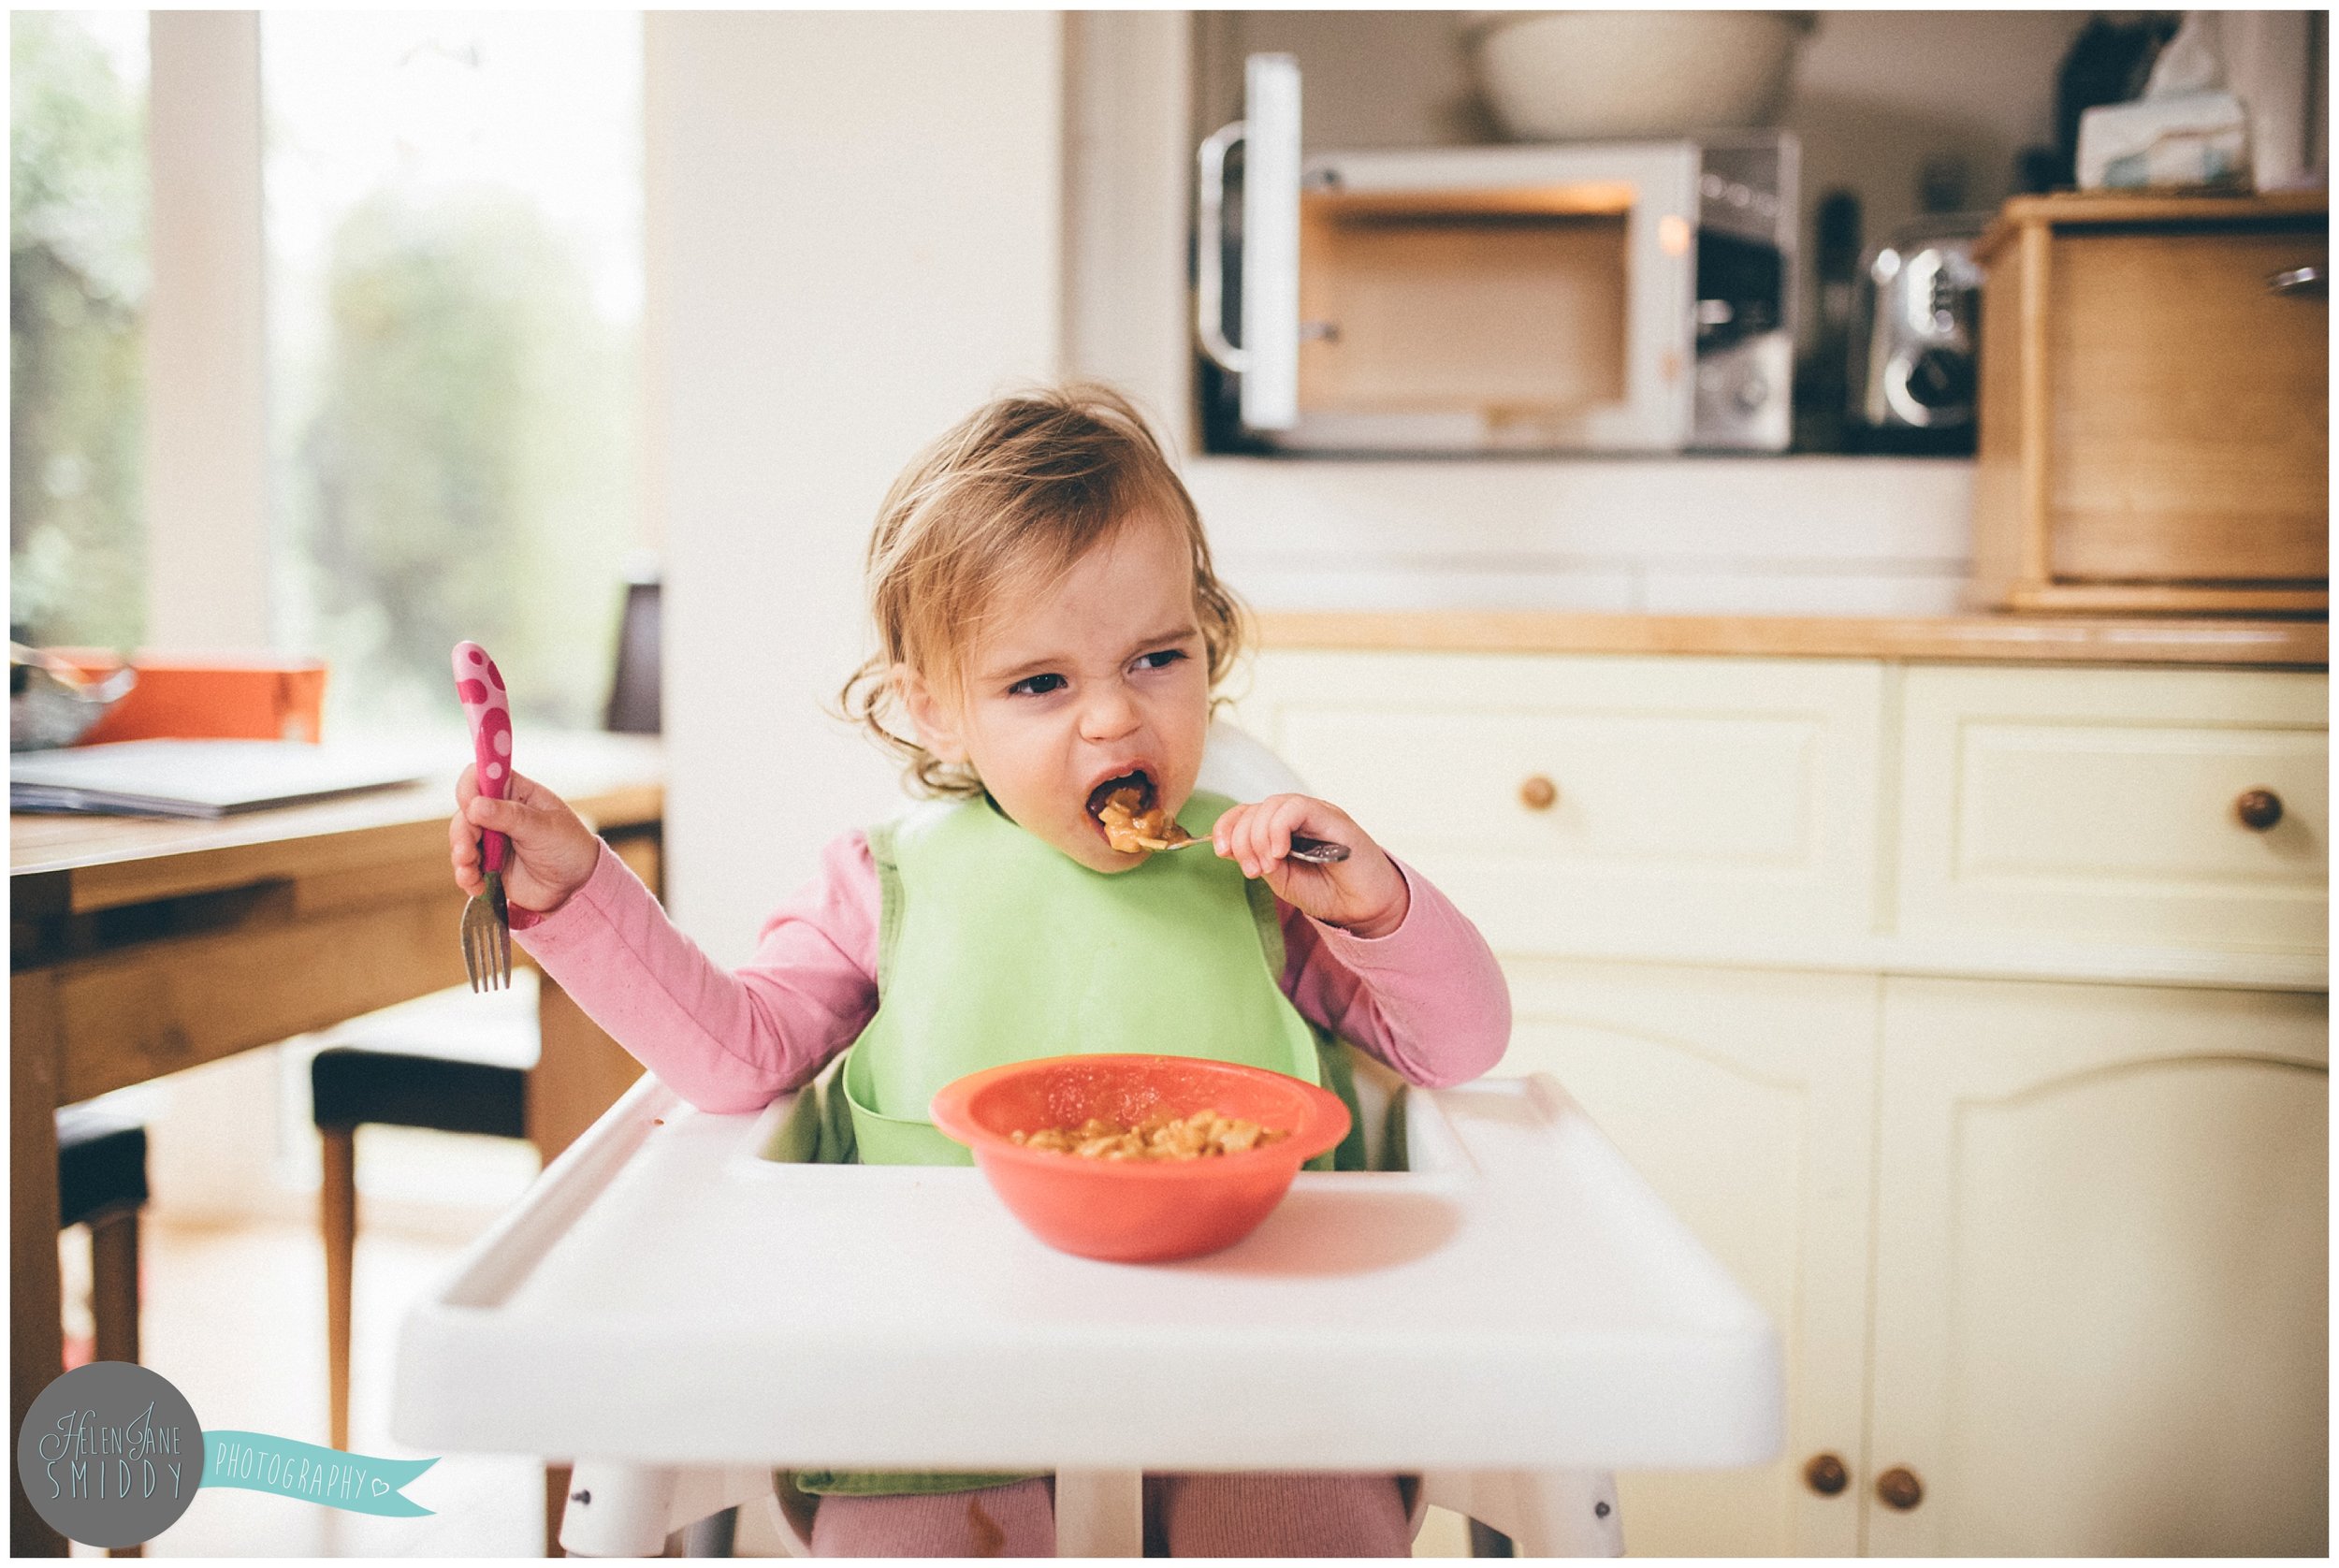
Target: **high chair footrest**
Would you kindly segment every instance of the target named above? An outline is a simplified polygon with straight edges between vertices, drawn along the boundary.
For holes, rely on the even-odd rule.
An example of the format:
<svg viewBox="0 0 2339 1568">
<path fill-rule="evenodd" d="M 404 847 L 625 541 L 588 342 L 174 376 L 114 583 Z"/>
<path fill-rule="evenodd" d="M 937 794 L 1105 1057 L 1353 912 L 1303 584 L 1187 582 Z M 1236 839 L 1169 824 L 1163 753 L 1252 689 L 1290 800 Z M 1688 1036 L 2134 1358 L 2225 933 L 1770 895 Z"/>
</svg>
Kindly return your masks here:
<svg viewBox="0 0 2339 1568">
<path fill-rule="evenodd" d="M 1622 1556 L 1624 1544 L 1613 1474 L 1603 1470 L 1433 1472 L 1424 1474 L 1425 1502 L 1451 1510 L 1510 1537 L 1518 1557 Z"/>
<path fill-rule="evenodd" d="M 722 1511 L 769 1496 L 773 1474 L 769 1467 L 703 1467 L 676 1468 L 579 1459 L 573 1467 L 559 1540 L 571 1554 L 586 1556 L 657 1557 L 670 1534 Z"/>
</svg>

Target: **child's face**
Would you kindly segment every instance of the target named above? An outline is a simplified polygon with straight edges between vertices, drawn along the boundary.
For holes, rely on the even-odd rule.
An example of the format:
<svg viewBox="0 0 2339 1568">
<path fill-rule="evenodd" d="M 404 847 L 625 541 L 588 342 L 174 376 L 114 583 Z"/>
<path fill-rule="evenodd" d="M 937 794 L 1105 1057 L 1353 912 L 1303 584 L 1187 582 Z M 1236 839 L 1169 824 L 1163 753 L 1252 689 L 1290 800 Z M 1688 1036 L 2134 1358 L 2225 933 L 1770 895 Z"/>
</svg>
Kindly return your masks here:
<svg viewBox="0 0 2339 1568">
<path fill-rule="evenodd" d="M 1108 784 L 1140 775 L 1149 799 L 1180 810 L 1193 790 L 1209 719 L 1207 657 L 1193 602 L 1191 559 L 1182 529 L 1138 517 L 1078 560 L 1061 578 L 1004 607 L 967 661 L 963 692 L 956 699 L 904 671 L 904 694 L 923 745 L 947 762 L 969 762 L 1010 819 L 1084 865 L 1105 873 L 1130 869 L 1146 857 L 1111 849 L 1091 806 L 1102 805 Z"/>
</svg>

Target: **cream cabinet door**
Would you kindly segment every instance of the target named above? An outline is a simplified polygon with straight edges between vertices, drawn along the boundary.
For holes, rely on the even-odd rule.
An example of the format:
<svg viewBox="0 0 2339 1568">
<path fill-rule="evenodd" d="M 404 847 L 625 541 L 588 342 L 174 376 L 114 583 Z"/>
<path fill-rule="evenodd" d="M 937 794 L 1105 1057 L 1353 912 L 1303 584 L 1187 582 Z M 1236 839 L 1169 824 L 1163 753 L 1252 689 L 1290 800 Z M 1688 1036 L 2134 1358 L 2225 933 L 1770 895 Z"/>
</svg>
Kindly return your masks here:
<svg viewBox="0 0 2339 1568">
<path fill-rule="evenodd" d="M 1516 1020 L 1504 1073 L 1553 1072 L 1665 1200 L 1772 1316 L 1786 1350 L 1789 1430 L 1780 1459 L 1766 1467 L 1727 1472 L 1619 1474 L 1620 1503 L 1626 1547 L 1634 1555 L 1843 1555 L 1856 1548 L 1857 1486 L 1830 1498 L 1807 1488 L 1802 1473 L 1812 1457 L 1828 1452 L 1855 1467 L 1861 1441 L 1877 982 L 1873 978 L 1532 960 L 1508 964 Z"/>
<path fill-rule="evenodd" d="M 1898 1555 L 2324 1555 L 2328 1507 L 2328 998 L 2313 995 L 1897 979 L 1886 982 L 1880 1128 L 1872 1420 L 1863 1494 L 1869 1552 Z M 1923 1493 L 1905 1512 L 1878 1501 L 1876 1476 L 1897 1466 L 1911 1473 Z"/>
</svg>

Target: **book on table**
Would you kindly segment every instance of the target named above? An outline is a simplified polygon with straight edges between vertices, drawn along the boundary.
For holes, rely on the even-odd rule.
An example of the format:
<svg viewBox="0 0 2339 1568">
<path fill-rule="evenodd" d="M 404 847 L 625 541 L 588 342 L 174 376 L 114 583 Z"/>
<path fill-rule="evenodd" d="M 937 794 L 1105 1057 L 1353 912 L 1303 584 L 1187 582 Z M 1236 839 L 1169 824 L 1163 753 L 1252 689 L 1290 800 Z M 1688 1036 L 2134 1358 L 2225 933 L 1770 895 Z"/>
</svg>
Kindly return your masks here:
<svg viewBox="0 0 2339 1568">
<path fill-rule="evenodd" d="M 62 812 L 210 818 L 404 785 L 428 776 L 428 769 L 414 766 L 413 753 L 377 748 L 240 739 L 151 739 L 11 754 L 10 811 Z"/>
</svg>

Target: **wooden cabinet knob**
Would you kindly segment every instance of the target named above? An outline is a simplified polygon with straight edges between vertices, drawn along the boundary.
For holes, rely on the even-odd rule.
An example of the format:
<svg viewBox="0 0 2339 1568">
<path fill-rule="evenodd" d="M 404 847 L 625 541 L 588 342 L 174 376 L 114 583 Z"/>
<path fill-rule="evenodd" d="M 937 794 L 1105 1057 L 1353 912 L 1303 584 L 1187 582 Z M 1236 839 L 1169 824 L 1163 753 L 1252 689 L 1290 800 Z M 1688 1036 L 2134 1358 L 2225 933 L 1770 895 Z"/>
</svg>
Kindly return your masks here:
<svg viewBox="0 0 2339 1568">
<path fill-rule="evenodd" d="M 1841 1459 L 1833 1453 L 1823 1452 L 1813 1457 L 1806 1465 L 1804 1474 L 1806 1483 L 1813 1492 L 1823 1496 L 1834 1496 L 1842 1492 L 1848 1485 L 1849 1474 Z"/>
<path fill-rule="evenodd" d="M 1519 788 L 1519 800 L 1528 809 L 1539 811 L 1549 809 L 1558 800 L 1558 791 L 1552 780 L 1546 776 L 1536 775 L 1526 779 Z"/>
<path fill-rule="evenodd" d="M 2280 821 L 2284 813 L 2284 806 L 2279 796 L 2272 790 L 2261 787 L 2245 791 L 2235 801 L 2235 811 L 2242 822 L 2251 830 L 2261 833 L 2269 831 Z"/>
<path fill-rule="evenodd" d="M 1878 1476 L 1876 1487 L 1877 1495 L 1885 1504 L 1896 1510 L 1907 1511 L 1915 1508 L 1923 1499 L 1924 1491 L 1918 1477 L 1907 1468 L 1896 1466 Z"/>
</svg>

